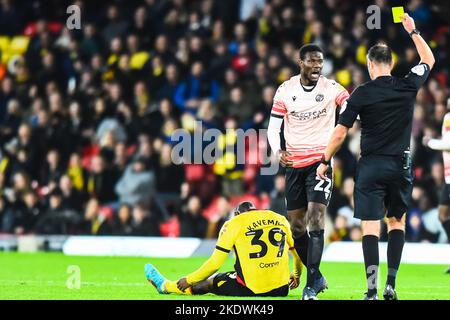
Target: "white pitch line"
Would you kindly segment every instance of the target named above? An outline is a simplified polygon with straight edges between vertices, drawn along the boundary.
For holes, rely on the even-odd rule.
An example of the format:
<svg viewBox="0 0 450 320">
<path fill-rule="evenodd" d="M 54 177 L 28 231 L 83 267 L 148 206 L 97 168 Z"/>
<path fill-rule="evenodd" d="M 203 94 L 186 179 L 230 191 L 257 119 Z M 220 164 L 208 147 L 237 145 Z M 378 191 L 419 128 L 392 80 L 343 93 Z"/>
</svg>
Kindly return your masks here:
<svg viewBox="0 0 450 320">
<path fill-rule="evenodd" d="M 427 288 L 427 289 L 430 288 L 438 288 L 436 289 L 443 288 L 449 288 L 449 286 L 416 286 L 418 287 L 414 287 L 418 289 Z M 333 285 L 332 288 L 352 288 L 348 286 L 339 286 L 339 285 L 337 286 Z M 382 286 L 380 287 L 378 287 L 378 289 L 383 288 L 385 287 Z"/>
<path fill-rule="evenodd" d="M 38 284 L 43 285 L 41 284 L 54 285 L 59 285 L 66 286 L 66 283 L 63 281 L 50 281 L 28 280 L 0 280 L 0 283 L 7 284 L 21 284 L 26 285 L 33 284 Z M 134 282 L 135 283 L 113 282 L 87 282 L 81 281 L 81 285 L 92 286 L 148 286 L 148 284 L 144 282 L 145 283 L 140 283 Z"/>
</svg>

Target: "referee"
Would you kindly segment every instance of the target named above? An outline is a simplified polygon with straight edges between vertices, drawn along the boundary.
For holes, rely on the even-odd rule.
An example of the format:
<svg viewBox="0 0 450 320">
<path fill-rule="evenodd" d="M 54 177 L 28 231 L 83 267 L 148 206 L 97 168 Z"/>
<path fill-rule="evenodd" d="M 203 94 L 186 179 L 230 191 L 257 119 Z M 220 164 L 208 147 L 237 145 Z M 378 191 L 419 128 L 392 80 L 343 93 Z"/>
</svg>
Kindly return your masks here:
<svg viewBox="0 0 450 320">
<path fill-rule="evenodd" d="M 322 159 L 322 163 L 317 169 L 317 175 L 323 180 L 331 159 L 341 146 L 358 115 L 361 121 L 361 155 L 355 176 L 354 200 L 355 206 L 354 217 L 362 220 L 361 226 L 363 234 L 362 243 L 368 289 L 364 300 L 378 300 L 377 279 L 379 260 L 378 244 L 380 232 L 380 222 L 386 215 L 388 228 L 388 246 L 387 250 L 388 268 L 387 282 L 383 295 L 385 300 L 396 300 L 395 281 L 405 240 L 405 215 L 411 195 L 413 178 L 410 153 L 409 149 L 415 98 L 417 92 L 426 80 L 435 61 L 431 50 L 416 28 L 412 18 L 406 13 L 402 19 L 402 23 L 415 45 L 421 60 L 404 78 L 396 78 L 390 75 L 393 67 L 392 51 L 386 44 L 378 44 L 370 48 L 367 55 L 367 66 L 371 81 L 359 86 L 351 95 L 329 142 Z"/>
</svg>

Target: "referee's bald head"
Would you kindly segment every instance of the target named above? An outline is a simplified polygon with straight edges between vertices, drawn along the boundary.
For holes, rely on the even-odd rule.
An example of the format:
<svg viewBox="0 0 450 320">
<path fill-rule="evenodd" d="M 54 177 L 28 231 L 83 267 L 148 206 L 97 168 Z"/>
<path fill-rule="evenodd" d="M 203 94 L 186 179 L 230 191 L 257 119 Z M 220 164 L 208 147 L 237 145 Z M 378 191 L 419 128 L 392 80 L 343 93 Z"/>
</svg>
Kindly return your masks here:
<svg viewBox="0 0 450 320">
<path fill-rule="evenodd" d="M 367 57 L 370 61 L 374 63 L 379 64 L 391 65 L 393 61 L 392 51 L 391 48 L 384 43 L 377 43 L 369 49 L 368 54 L 367 52 Z"/>
</svg>

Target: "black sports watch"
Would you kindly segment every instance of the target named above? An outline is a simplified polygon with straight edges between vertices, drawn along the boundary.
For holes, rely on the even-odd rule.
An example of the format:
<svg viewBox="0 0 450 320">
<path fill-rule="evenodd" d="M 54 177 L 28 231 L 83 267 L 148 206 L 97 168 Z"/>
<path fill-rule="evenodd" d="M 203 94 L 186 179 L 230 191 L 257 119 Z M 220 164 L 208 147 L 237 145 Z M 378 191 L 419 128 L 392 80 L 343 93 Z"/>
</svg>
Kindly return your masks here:
<svg viewBox="0 0 450 320">
<path fill-rule="evenodd" d="M 410 38 L 411 37 L 415 34 L 420 35 L 420 31 L 417 29 L 413 29 L 409 34 Z"/>
<path fill-rule="evenodd" d="M 325 155 L 323 155 L 321 159 L 321 163 L 328 166 L 329 164 L 330 166 L 330 161 L 326 161 L 325 159 Z"/>
</svg>

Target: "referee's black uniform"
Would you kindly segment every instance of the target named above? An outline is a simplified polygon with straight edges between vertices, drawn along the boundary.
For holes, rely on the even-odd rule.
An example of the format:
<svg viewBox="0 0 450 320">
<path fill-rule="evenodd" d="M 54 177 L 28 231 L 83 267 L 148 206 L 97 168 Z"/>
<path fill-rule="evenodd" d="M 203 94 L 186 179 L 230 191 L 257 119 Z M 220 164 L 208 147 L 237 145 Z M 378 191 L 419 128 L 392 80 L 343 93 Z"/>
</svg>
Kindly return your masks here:
<svg viewBox="0 0 450 320">
<path fill-rule="evenodd" d="M 387 217 L 395 217 L 400 219 L 407 209 L 411 197 L 413 176 L 411 166 L 411 159 L 409 151 L 415 98 L 418 90 L 428 77 L 430 70 L 428 65 L 423 63 L 416 66 L 403 78 L 398 78 L 391 76 L 381 76 L 358 87 L 348 99 L 346 108 L 339 118 L 339 124 L 351 128 L 358 115 L 361 121 L 361 155 L 355 176 L 355 192 L 354 196 L 355 208 L 355 217 L 364 220 L 378 220 L 383 219 L 387 209 Z"/>
</svg>

